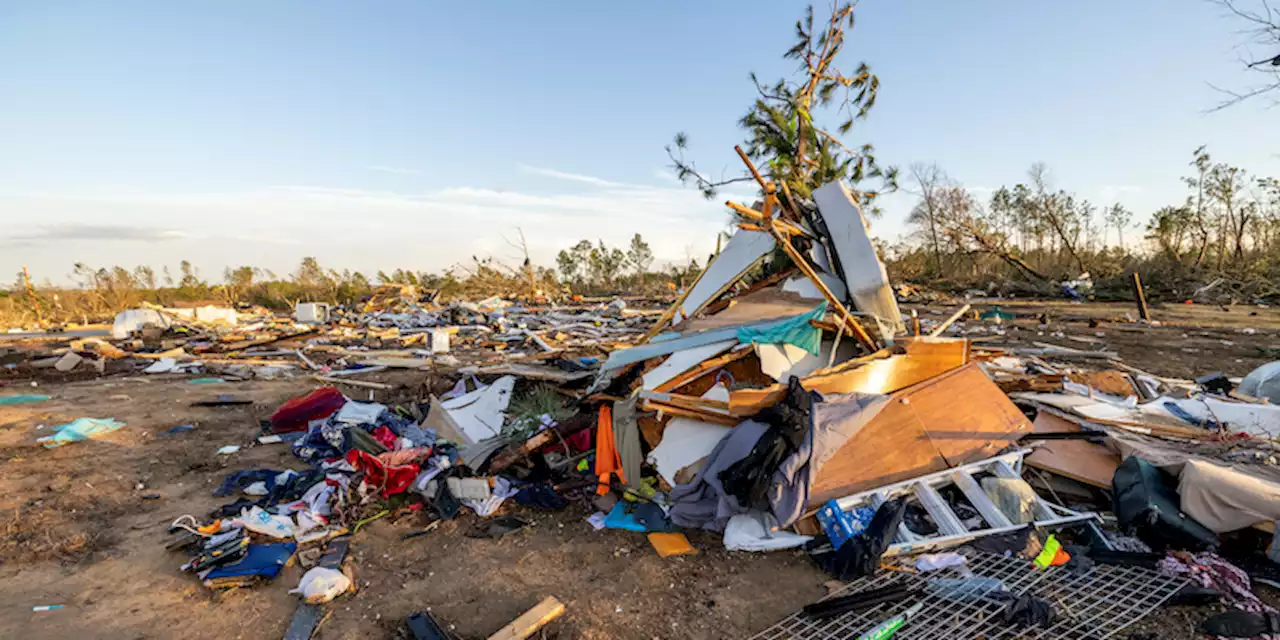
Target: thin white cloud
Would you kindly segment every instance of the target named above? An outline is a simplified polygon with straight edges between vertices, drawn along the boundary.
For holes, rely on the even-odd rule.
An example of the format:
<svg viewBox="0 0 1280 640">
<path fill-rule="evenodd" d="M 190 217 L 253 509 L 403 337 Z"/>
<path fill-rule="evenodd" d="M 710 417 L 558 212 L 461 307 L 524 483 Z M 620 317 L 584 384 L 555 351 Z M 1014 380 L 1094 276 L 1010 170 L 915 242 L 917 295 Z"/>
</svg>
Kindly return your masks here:
<svg viewBox="0 0 1280 640">
<path fill-rule="evenodd" d="M 544 193 L 463 186 L 423 191 L 380 190 L 321 185 L 282 185 L 239 191 L 174 193 L 127 187 L 56 192 L 24 192 L 0 187 L 0 212 L 21 212 L 21 218 L 0 216 L 10 227 L 52 242 L 55 234 L 13 224 L 22 220 L 38 220 L 51 227 L 107 219 L 133 229 L 162 231 L 134 234 L 139 239 L 171 232 L 177 223 L 186 235 L 176 242 L 151 244 L 146 252 L 125 253 L 106 243 L 94 243 L 93 233 L 80 233 L 71 256 L 26 245 L 0 252 L 0 272 L 29 260 L 43 272 L 63 273 L 72 261 L 113 264 L 124 261 L 162 265 L 188 258 L 207 271 L 220 273 L 226 265 L 253 264 L 278 271 L 295 268 L 300 257 L 314 255 L 326 266 L 364 270 L 407 268 L 437 271 L 474 255 L 503 257 L 503 238 L 522 228 L 536 264 L 552 267 L 556 252 L 585 238 L 623 247 L 634 233 L 642 233 L 655 251 L 655 263 L 682 262 L 689 244 L 710 251 L 727 217 L 722 203 L 705 200 L 696 189 L 686 188 L 593 183 L 596 188 Z M 205 222 L 211 220 L 236 234 L 215 237 Z"/>
<path fill-rule="evenodd" d="M 522 172 L 549 177 L 561 180 L 577 182 L 602 187 L 628 187 L 635 186 L 608 180 L 593 176 L 581 174 L 566 172 L 548 168 L 530 166 L 521 164 L 518 168 Z"/>
<path fill-rule="evenodd" d="M 425 172 L 415 169 L 383 165 L 368 165 L 366 169 L 377 172 L 405 175 L 423 175 Z"/>
<path fill-rule="evenodd" d="M 182 239 L 188 237 L 187 232 L 171 229 L 138 227 L 118 225 L 100 225 L 68 223 L 64 224 L 42 225 L 33 229 L 0 235 L 0 246 L 24 246 L 41 245 L 66 241 L 89 240 L 100 242 L 133 241 L 142 242 L 161 242 Z"/>
</svg>

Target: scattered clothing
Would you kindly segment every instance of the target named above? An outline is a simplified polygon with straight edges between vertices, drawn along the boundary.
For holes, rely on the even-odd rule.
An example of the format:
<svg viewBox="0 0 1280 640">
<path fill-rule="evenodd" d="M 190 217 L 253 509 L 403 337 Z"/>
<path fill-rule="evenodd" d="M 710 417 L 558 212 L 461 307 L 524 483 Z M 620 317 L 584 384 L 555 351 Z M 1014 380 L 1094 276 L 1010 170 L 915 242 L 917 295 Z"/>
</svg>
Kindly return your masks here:
<svg viewBox="0 0 1280 640">
<path fill-rule="evenodd" d="M 847 580 L 874 574 L 879 567 L 880 559 L 891 544 L 892 540 L 903 520 L 906 507 L 905 498 L 897 498 L 881 505 L 864 533 L 850 541 L 838 549 L 816 555 L 815 559 L 826 573 L 839 580 Z"/>
</svg>

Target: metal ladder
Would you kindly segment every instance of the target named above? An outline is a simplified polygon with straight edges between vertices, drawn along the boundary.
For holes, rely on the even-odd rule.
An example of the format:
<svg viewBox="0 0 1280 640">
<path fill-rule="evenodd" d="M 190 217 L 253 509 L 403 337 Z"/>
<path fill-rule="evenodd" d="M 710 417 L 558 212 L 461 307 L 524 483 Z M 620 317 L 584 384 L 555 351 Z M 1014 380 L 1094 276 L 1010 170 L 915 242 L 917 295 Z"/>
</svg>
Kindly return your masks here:
<svg viewBox="0 0 1280 640">
<path fill-rule="evenodd" d="M 939 528 L 937 534 L 928 536 L 916 534 L 902 524 L 885 555 L 890 556 L 922 552 L 950 547 L 984 536 L 1010 532 L 1029 526 L 1048 527 L 1098 520 L 1097 514 L 1077 512 L 1052 503 L 1038 496 L 1035 505 L 1035 521 L 1023 524 L 1014 523 L 990 500 L 973 475 L 984 471 L 999 477 L 1021 479 L 1022 458 L 1031 451 L 1022 449 L 984 460 L 845 497 L 836 501 L 841 510 L 846 511 L 865 506 L 877 509 L 886 502 L 900 496 L 913 495 Z M 937 490 L 948 485 L 955 485 L 979 513 L 985 525 L 970 529 Z"/>
</svg>

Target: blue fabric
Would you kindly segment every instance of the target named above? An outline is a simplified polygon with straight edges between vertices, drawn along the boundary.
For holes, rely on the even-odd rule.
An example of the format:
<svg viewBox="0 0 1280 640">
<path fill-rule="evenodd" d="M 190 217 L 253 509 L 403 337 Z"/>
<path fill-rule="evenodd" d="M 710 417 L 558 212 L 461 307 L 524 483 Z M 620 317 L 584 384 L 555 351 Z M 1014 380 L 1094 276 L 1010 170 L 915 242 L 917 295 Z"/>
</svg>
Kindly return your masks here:
<svg viewBox="0 0 1280 640">
<path fill-rule="evenodd" d="M 112 418 L 105 419 L 87 418 L 81 418 L 69 423 L 58 426 L 54 435 L 40 438 L 37 441 L 47 448 L 54 448 L 70 442 L 85 440 L 101 434 L 111 432 L 122 428 L 126 424 Z"/>
<path fill-rule="evenodd" d="M 273 469 L 256 469 L 231 473 L 225 477 L 221 485 L 212 493 L 216 497 L 225 497 L 241 491 L 246 487 L 256 482 L 264 482 L 269 493 L 275 486 L 275 480 L 282 471 Z"/>
<path fill-rule="evenodd" d="M 737 330 L 737 337 L 740 343 L 771 344 L 785 343 L 795 345 L 816 356 L 820 354 L 822 331 L 809 322 L 822 319 L 827 311 L 828 303 L 823 300 L 814 310 L 765 327 L 742 327 Z"/>
<path fill-rule="evenodd" d="M 649 503 L 630 503 L 620 500 L 606 517 L 604 523 L 606 528 L 617 529 L 638 532 L 665 532 L 673 530 L 661 508 Z"/>
<path fill-rule="evenodd" d="M 205 579 L 212 579 L 236 577 L 259 576 L 270 580 L 278 576 L 280 572 L 296 549 L 296 543 L 280 543 L 278 544 L 253 544 L 249 545 L 245 556 L 238 562 L 217 567 L 208 573 Z"/>
</svg>

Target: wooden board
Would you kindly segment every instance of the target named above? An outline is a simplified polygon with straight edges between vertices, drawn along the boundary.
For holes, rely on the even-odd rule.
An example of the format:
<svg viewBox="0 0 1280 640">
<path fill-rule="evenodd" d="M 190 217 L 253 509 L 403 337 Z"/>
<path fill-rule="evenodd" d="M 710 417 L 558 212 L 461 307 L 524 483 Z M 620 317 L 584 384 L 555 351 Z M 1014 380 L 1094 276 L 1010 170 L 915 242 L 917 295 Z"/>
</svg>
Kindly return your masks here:
<svg viewBox="0 0 1280 640">
<path fill-rule="evenodd" d="M 544 626 L 560 616 L 565 611 L 565 605 L 554 597 L 548 597 L 503 628 L 493 635 L 489 636 L 489 640 L 523 640 L 531 636 Z"/>
<path fill-rule="evenodd" d="M 677 325 L 675 329 L 683 333 L 722 328 L 792 317 L 812 311 L 819 301 L 804 298 L 797 294 L 783 291 L 779 286 L 746 294 L 734 299 L 725 309 L 714 314 L 689 319 Z"/>
<path fill-rule="evenodd" d="M 1024 434 L 1032 431 L 1032 425 L 1022 413 L 994 383 L 974 363 L 930 379 L 903 392 L 934 446 L 952 467 L 992 457 L 1000 450 L 1014 443 Z"/>
<path fill-rule="evenodd" d="M 830 499 L 839 498 L 862 491 L 947 469 L 946 461 L 930 441 L 923 426 L 910 406 L 895 397 L 867 424 L 822 466 L 811 485 L 808 506 L 812 510 Z"/>
<path fill-rule="evenodd" d="M 1032 425 L 978 367 L 975 362 L 892 394 L 888 405 L 832 456 L 819 471 L 811 488 L 808 507 L 813 510 L 828 499 L 841 497 L 990 457 L 1032 429 Z"/>
<path fill-rule="evenodd" d="M 957 368 L 968 362 L 969 348 L 966 340 L 920 338 L 905 341 L 906 353 L 885 358 L 862 358 L 830 369 L 820 370 L 801 380 L 801 384 L 805 389 L 825 393 L 849 393 L 853 392 L 883 394 L 892 393 Z M 730 402 L 730 411 L 739 416 L 750 416 L 780 401 L 786 394 L 786 385 L 777 384 L 764 389 L 746 389 L 732 392 Z"/>
<path fill-rule="evenodd" d="M 1091 373 L 1072 373 L 1069 377 L 1072 381 L 1083 384 L 1104 393 L 1122 397 L 1138 395 L 1127 373 L 1115 370 L 1105 370 Z"/>
<path fill-rule="evenodd" d="M 1049 440 L 1025 458 L 1025 463 L 1035 468 L 1047 471 L 1093 486 L 1106 489 L 1111 488 L 1114 473 L 1120 462 L 1119 456 L 1104 445 L 1078 440 Z M 1081 431 L 1079 424 L 1041 410 L 1034 421 L 1034 433 L 1076 433 Z"/>
</svg>

